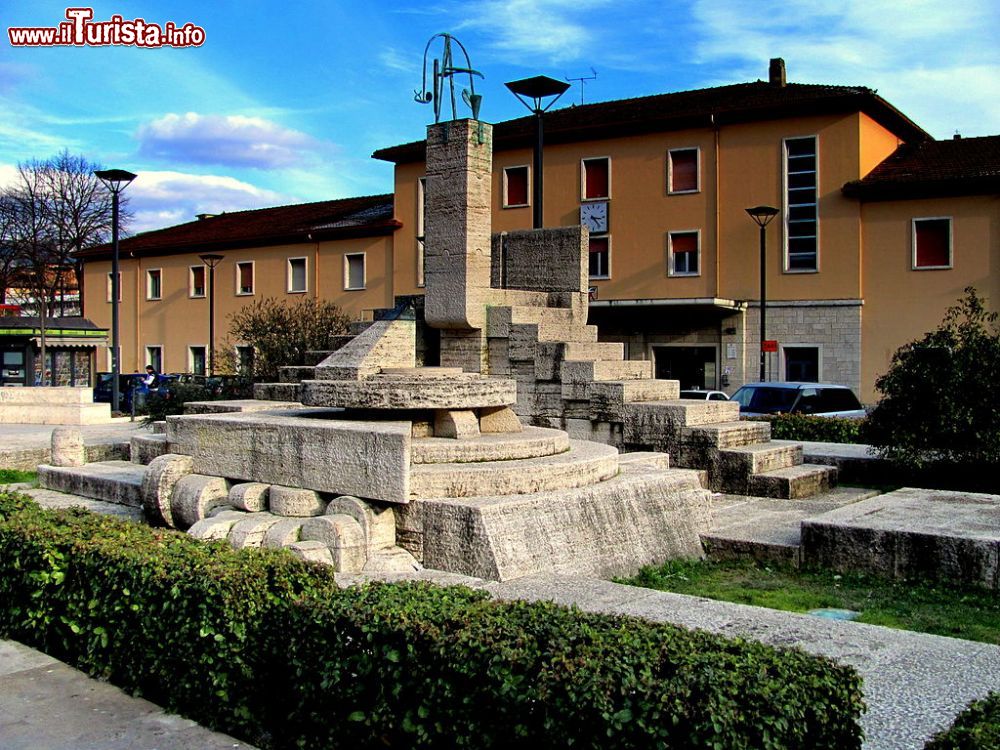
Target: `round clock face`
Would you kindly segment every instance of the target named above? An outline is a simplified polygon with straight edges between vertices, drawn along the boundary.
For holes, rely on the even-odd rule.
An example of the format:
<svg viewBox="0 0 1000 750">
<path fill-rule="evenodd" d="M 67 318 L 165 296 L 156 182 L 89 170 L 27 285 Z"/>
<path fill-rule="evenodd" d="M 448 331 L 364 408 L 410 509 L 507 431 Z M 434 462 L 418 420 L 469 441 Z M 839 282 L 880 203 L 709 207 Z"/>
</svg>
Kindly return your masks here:
<svg viewBox="0 0 1000 750">
<path fill-rule="evenodd" d="M 601 233 L 608 231 L 608 206 L 607 202 L 594 202 L 582 204 L 580 210 L 581 224 L 586 225 L 590 232 Z"/>
</svg>

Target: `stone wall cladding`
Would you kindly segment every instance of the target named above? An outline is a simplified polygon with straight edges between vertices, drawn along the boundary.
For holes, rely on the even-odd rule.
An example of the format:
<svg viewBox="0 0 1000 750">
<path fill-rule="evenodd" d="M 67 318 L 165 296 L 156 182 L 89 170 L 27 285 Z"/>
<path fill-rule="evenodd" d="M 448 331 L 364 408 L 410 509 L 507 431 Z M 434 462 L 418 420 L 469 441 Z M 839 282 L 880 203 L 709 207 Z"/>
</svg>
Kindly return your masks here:
<svg viewBox="0 0 1000 750">
<path fill-rule="evenodd" d="M 494 234 L 492 240 L 491 282 L 493 287 L 547 292 L 556 291 L 581 292 L 588 288 L 588 258 L 589 236 L 585 227 L 575 226 L 553 229 L 519 230 Z"/>
</svg>

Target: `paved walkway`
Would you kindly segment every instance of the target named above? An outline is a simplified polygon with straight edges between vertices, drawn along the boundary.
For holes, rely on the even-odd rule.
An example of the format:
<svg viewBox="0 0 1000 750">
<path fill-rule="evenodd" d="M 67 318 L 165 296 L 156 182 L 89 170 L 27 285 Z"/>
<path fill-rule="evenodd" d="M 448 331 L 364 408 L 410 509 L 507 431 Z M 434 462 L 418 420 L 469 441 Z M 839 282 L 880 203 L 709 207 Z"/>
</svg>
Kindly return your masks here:
<svg viewBox="0 0 1000 750">
<path fill-rule="evenodd" d="M 32 470 L 40 463 L 46 463 L 50 460 L 51 434 L 58 425 L 16 424 L 0 423 L 0 468 Z M 139 420 L 133 422 L 126 418 L 116 418 L 109 423 L 78 426 L 88 449 L 98 449 L 91 460 L 104 460 L 111 457 L 115 446 L 129 442 L 132 435 L 143 429 Z M 105 449 L 105 454 L 100 452 L 101 447 Z"/>
</svg>

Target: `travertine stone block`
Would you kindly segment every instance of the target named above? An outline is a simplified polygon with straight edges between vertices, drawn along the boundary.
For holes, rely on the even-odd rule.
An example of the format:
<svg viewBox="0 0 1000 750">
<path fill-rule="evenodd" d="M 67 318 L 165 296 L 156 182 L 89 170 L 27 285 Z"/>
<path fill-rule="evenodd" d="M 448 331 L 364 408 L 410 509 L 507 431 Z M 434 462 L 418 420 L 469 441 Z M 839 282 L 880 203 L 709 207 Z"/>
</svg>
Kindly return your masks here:
<svg viewBox="0 0 1000 750">
<path fill-rule="evenodd" d="M 321 542 L 317 541 L 300 541 L 289 544 L 287 548 L 293 555 L 302 561 L 326 565 L 333 566 L 334 562 L 332 553 L 328 546 Z"/>
<path fill-rule="evenodd" d="M 332 553 L 334 568 L 339 572 L 361 572 L 368 557 L 364 533 L 359 523 L 352 516 L 338 514 L 336 515 L 325 515 L 307 520 L 302 526 L 301 537 L 302 541 L 319 541 L 329 547 Z"/>
<path fill-rule="evenodd" d="M 551 292 L 558 291 L 586 293 L 589 281 L 589 233 L 583 225 L 557 228 L 518 230 L 494 234 L 492 238 L 492 284 L 497 287 L 503 286 L 510 289 Z"/>
<path fill-rule="evenodd" d="M 231 529 L 240 519 L 231 517 L 224 517 L 216 516 L 203 519 L 195 523 L 187 532 L 191 536 L 206 541 L 219 540 L 223 540 L 227 539 Z"/>
<path fill-rule="evenodd" d="M 142 488 L 143 507 L 148 518 L 155 524 L 164 524 L 171 527 L 176 527 L 172 510 L 172 500 L 175 487 L 179 479 L 193 472 L 193 460 L 189 455 L 166 454 L 153 459 L 149 464 L 143 479 Z"/>
<path fill-rule="evenodd" d="M 250 513 L 244 518 L 238 521 L 232 528 L 228 536 L 228 541 L 233 548 L 237 549 L 262 547 L 266 533 L 270 528 L 282 519 L 270 513 Z"/>
<path fill-rule="evenodd" d="M 268 529 L 264 535 L 263 546 L 269 548 L 279 548 L 287 546 L 295 542 L 299 541 L 300 537 L 301 528 L 305 520 L 301 518 L 282 518 Z"/>
<path fill-rule="evenodd" d="M 310 381 L 304 384 L 303 403 L 313 406 L 359 409 L 472 409 L 488 406 L 506 406 L 516 400 L 516 384 L 510 380 L 466 374 L 439 378 L 393 377 L 378 376 L 360 381 Z"/>
<path fill-rule="evenodd" d="M 521 432 L 523 428 L 519 417 L 508 407 L 501 407 L 497 408 L 484 408 L 479 411 L 479 428 L 481 433 L 489 434 L 502 433 L 516 433 Z"/>
<path fill-rule="evenodd" d="M 315 368 L 315 380 L 359 380 L 381 372 L 384 367 L 416 367 L 416 325 L 414 320 L 397 319 L 377 321 L 346 345 L 331 354 Z"/>
<path fill-rule="evenodd" d="M 77 467 L 86 464 L 86 457 L 82 433 L 79 428 L 63 426 L 54 428 L 51 435 L 51 453 L 53 466 L 68 467 Z"/>
<path fill-rule="evenodd" d="M 422 565 L 407 551 L 399 547 L 392 547 L 385 549 L 379 550 L 372 553 L 365 564 L 362 572 L 371 576 L 387 574 L 410 573 L 424 569 Z"/>
<path fill-rule="evenodd" d="M 178 528 L 187 529 L 206 517 L 210 510 L 221 505 L 228 505 L 229 485 L 224 478 L 195 474 L 190 474 L 180 478 L 175 485 L 171 503 L 173 518 Z"/>
<path fill-rule="evenodd" d="M 340 496 L 332 500 L 327 507 L 326 515 L 343 515 L 350 516 L 361 526 L 367 545 L 369 549 L 378 549 L 395 546 L 396 542 L 396 522 L 391 507 L 379 507 L 351 496 Z"/>
<path fill-rule="evenodd" d="M 130 439 L 130 459 L 132 463 L 147 465 L 155 458 L 169 452 L 169 445 L 164 434 L 149 434 L 147 435 L 133 435 Z"/>
<path fill-rule="evenodd" d="M 272 485 L 269 491 L 269 508 L 271 513 L 277 516 L 288 517 L 308 517 L 322 515 L 326 509 L 326 503 L 316 491 L 301 488 Z"/>
<path fill-rule="evenodd" d="M 434 436 L 439 437 L 461 439 L 470 439 L 479 436 L 480 432 L 478 419 L 472 410 L 439 410 L 435 413 L 434 430 Z"/>
<path fill-rule="evenodd" d="M 262 483 L 251 482 L 234 484 L 230 489 L 229 496 L 229 504 L 234 508 L 253 513 L 267 511 L 270 485 Z"/>
</svg>

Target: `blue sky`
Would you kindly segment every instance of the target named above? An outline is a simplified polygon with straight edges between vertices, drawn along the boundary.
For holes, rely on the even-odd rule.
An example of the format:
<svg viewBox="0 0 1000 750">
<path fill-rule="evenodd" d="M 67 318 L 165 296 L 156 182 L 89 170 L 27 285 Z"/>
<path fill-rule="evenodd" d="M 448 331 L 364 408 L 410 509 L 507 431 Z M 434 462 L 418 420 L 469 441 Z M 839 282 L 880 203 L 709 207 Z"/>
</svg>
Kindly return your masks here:
<svg viewBox="0 0 1000 750">
<path fill-rule="evenodd" d="M 1000 4 L 993 0 L 572 0 L 480 0 L 408 2 L 269 1 L 159 2 L 124 0 L 92 3 L 96 22 L 115 15 L 155 23 L 196 24 L 206 31 L 202 47 L 143 49 L 132 47 L 13 47 L 6 36 L 8 26 L 54 26 L 66 21 L 66 4 L 39 0 L 4 0 L 0 13 L 0 184 L 10 180 L 17 162 L 50 156 L 65 148 L 108 167 L 126 168 L 141 175 L 129 188 L 137 231 L 185 222 L 196 214 L 392 191 L 391 165 L 370 159 L 374 149 L 421 138 L 433 111 L 414 102 L 425 44 L 434 33 L 451 32 L 468 48 L 473 66 L 486 76 L 476 87 L 484 96 L 482 119 L 496 122 L 526 113 L 502 83 L 540 73 L 558 78 L 597 75 L 584 89 L 587 103 L 766 78 L 769 57 L 784 57 L 790 81 L 870 86 L 938 138 L 1000 134 Z M 580 86 L 574 85 L 557 106 L 580 102 Z"/>
</svg>

